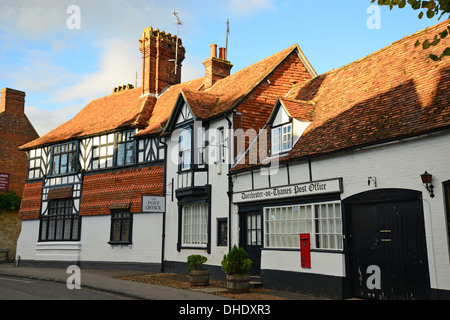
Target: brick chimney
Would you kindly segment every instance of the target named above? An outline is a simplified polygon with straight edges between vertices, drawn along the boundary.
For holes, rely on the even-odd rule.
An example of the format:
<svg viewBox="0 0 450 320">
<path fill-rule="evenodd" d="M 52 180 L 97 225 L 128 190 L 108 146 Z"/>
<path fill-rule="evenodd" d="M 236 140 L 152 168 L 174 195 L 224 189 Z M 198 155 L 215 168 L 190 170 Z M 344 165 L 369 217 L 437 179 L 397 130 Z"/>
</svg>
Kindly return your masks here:
<svg viewBox="0 0 450 320">
<path fill-rule="evenodd" d="M 5 88 L 0 91 L 0 112 L 6 112 L 6 114 L 24 114 L 25 96 L 25 92 L 20 91 L 8 88 Z"/>
<path fill-rule="evenodd" d="M 168 86 L 181 83 L 181 70 L 182 62 L 185 57 L 185 49 L 180 38 L 177 42 L 177 36 L 149 27 L 144 29 L 142 38 L 139 40 L 140 44 L 140 50 L 143 56 L 143 70 L 142 74 L 143 94 L 147 94 L 158 95 Z M 175 58 L 178 54 L 178 59 Z"/>
<path fill-rule="evenodd" d="M 205 79 L 204 84 L 206 89 L 214 85 L 217 81 L 229 76 L 231 70 L 233 66 L 230 62 L 225 59 L 225 48 L 219 48 L 219 57 L 217 57 L 217 45 L 212 43 L 211 48 L 211 56 L 203 62 L 205 69 Z"/>
</svg>

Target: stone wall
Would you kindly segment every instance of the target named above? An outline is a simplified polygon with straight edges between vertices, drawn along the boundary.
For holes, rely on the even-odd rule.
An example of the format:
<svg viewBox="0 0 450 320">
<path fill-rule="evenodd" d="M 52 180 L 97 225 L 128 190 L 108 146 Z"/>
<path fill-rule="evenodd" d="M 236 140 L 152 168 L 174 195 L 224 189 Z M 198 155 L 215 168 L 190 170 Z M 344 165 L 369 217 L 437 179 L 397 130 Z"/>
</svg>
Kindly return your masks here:
<svg viewBox="0 0 450 320">
<path fill-rule="evenodd" d="M 8 248 L 10 250 L 8 254 L 8 260 L 12 261 L 15 258 L 17 241 L 21 230 L 21 222 L 18 218 L 18 210 L 14 211 L 0 211 L 0 249 Z M 0 252 L 0 262 L 5 262 L 5 253 Z"/>
</svg>

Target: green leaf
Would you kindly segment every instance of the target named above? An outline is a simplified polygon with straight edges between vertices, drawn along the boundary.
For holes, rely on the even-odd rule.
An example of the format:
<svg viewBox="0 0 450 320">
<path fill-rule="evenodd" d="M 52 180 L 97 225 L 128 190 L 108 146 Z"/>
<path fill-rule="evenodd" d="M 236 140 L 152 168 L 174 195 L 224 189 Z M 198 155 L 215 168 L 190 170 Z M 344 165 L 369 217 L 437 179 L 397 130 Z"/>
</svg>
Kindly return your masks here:
<svg viewBox="0 0 450 320">
<path fill-rule="evenodd" d="M 419 46 L 421 42 L 418 40 L 417 40 L 414 46 L 417 47 Z"/>
<path fill-rule="evenodd" d="M 427 13 L 427 17 L 430 19 L 434 17 L 435 16 L 435 12 L 431 10 L 428 10 Z"/>
<path fill-rule="evenodd" d="M 434 61 L 438 61 L 439 59 L 439 57 L 433 54 L 431 54 L 430 53 L 429 58 Z"/>
<path fill-rule="evenodd" d="M 441 40 L 442 38 L 443 40 L 446 36 L 447 38 L 448 32 L 449 31 L 445 30 L 444 31 L 440 33 Z"/>
<path fill-rule="evenodd" d="M 423 45 L 422 45 L 424 50 L 428 49 L 428 47 L 429 49 L 431 45 L 429 41 L 427 39 L 424 43 L 423 41 Z"/>
<path fill-rule="evenodd" d="M 418 14 L 419 19 L 422 19 L 424 14 L 424 12 L 420 12 L 419 16 Z"/>
<path fill-rule="evenodd" d="M 433 46 L 435 46 L 440 43 L 441 40 L 439 39 L 437 35 L 436 34 L 431 44 Z"/>
<path fill-rule="evenodd" d="M 450 56 L 450 47 L 448 47 L 444 50 L 443 55 L 448 56 Z"/>
</svg>

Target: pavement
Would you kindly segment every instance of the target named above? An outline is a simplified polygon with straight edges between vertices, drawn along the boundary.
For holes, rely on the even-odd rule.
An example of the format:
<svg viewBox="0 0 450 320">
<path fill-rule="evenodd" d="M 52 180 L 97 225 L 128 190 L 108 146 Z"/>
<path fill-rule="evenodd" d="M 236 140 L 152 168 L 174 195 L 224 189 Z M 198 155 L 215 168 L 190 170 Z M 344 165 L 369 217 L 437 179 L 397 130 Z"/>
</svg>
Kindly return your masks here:
<svg viewBox="0 0 450 320">
<path fill-rule="evenodd" d="M 96 289 L 137 299 L 148 300 L 226 300 L 228 299 L 215 295 L 206 293 L 149 284 L 117 279 L 115 277 L 149 274 L 145 272 L 126 270 L 109 270 L 87 269 L 81 269 L 81 287 Z M 16 277 L 59 282 L 65 284 L 72 273 L 67 273 L 67 269 L 54 268 L 16 267 L 11 263 L 0 264 L 0 276 L 7 277 Z"/>
<path fill-rule="evenodd" d="M 119 277 L 148 274 L 148 272 L 128 270 L 81 269 L 81 287 L 84 287 L 103 291 L 143 300 L 193 300 L 197 301 L 206 300 L 230 300 L 229 298 L 223 297 L 204 291 L 197 291 L 181 289 L 150 284 L 117 279 Z M 0 276 L 7 277 L 17 277 L 66 283 L 72 273 L 67 273 L 66 269 L 57 268 L 23 267 L 17 267 L 12 263 L 0 264 Z M 278 292 L 279 295 L 296 300 L 315 300 L 314 297 L 287 292 Z"/>
</svg>

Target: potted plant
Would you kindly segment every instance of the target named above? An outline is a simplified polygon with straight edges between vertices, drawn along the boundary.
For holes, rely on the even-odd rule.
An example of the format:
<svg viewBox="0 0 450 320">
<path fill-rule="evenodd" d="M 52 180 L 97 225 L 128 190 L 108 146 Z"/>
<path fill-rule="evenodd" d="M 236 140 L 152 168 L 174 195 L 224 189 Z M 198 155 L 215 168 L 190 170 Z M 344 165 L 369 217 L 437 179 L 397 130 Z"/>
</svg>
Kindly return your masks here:
<svg viewBox="0 0 450 320">
<path fill-rule="evenodd" d="M 248 257 L 248 253 L 241 247 L 238 248 L 235 244 L 231 251 L 226 255 L 224 257 L 221 263 L 222 267 L 222 270 L 226 273 L 227 287 L 229 291 L 238 292 L 248 292 L 250 287 L 250 279 L 248 273 L 252 265 L 252 261 Z"/>
<path fill-rule="evenodd" d="M 188 269 L 189 273 L 189 281 L 191 286 L 209 286 L 209 270 L 205 269 L 203 265 L 207 260 L 206 256 L 198 255 L 190 255 L 187 259 L 187 263 L 189 267 Z"/>
</svg>

